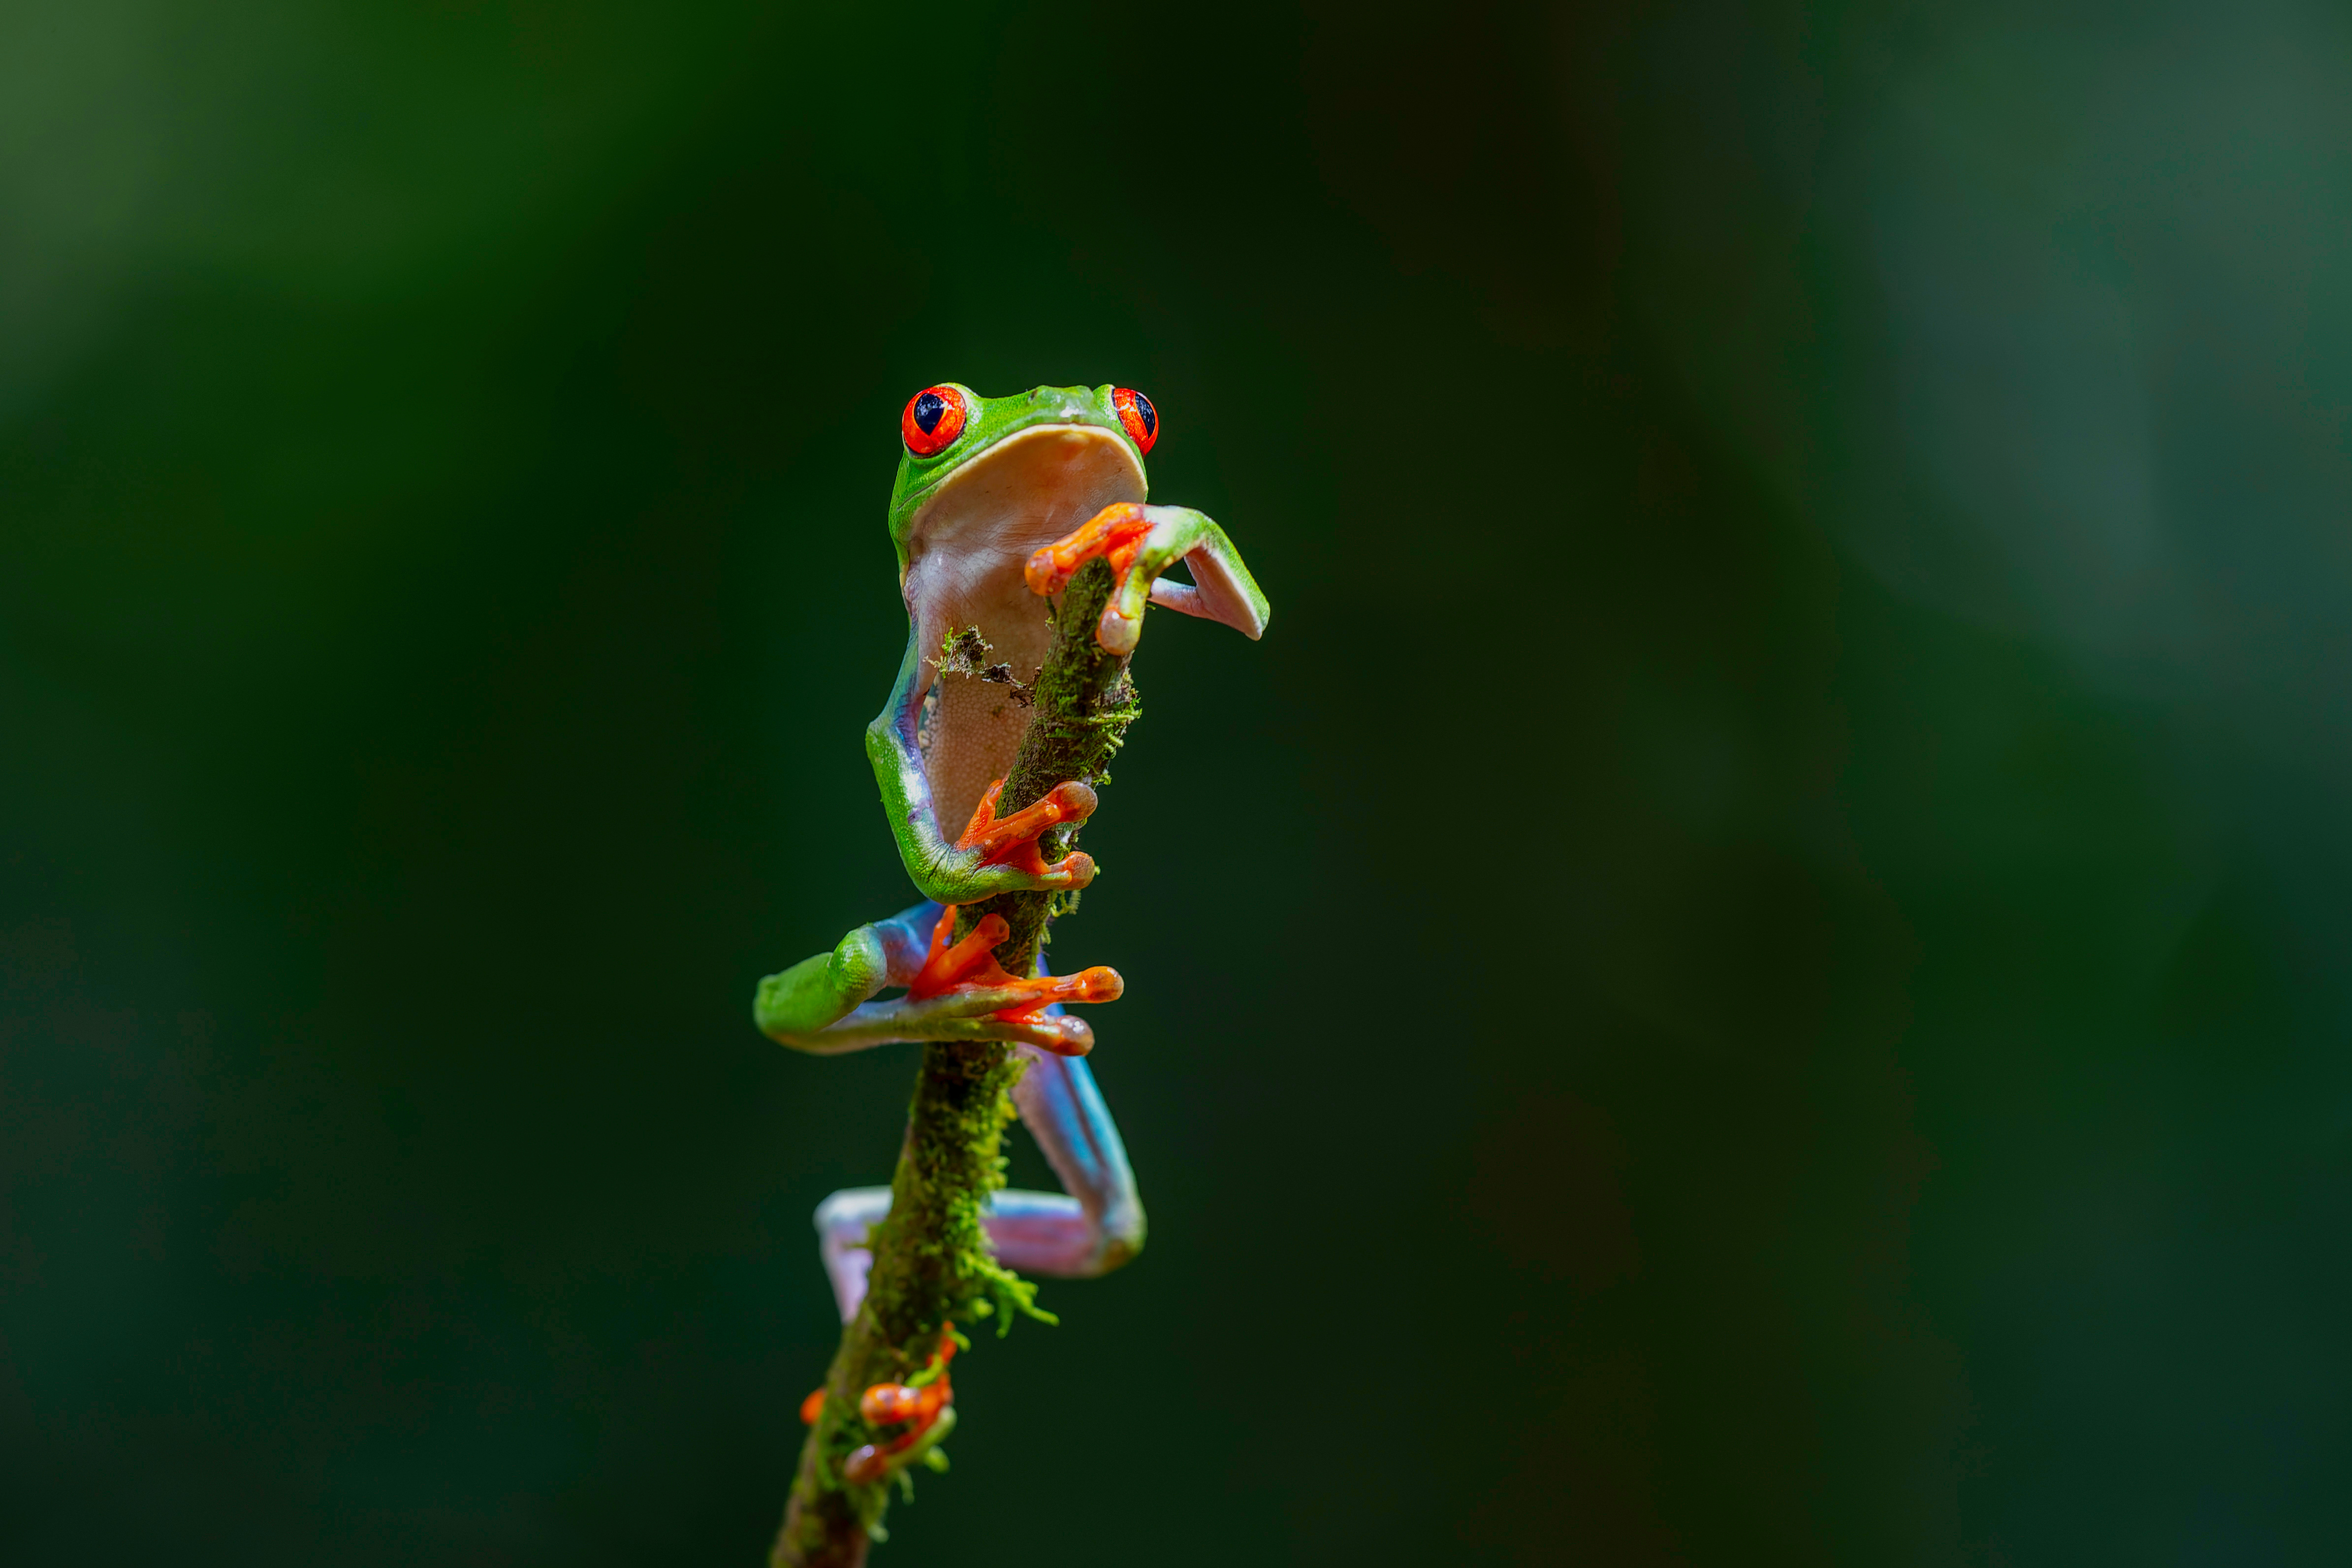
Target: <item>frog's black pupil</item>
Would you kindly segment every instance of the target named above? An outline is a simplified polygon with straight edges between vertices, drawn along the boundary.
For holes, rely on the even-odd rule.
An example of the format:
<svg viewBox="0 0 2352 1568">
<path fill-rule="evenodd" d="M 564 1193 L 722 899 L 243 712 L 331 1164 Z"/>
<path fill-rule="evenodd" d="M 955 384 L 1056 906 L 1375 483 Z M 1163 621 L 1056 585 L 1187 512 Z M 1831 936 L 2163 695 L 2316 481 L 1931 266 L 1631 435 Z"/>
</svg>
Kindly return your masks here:
<svg viewBox="0 0 2352 1568">
<path fill-rule="evenodd" d="M 1132 395 L 1148 437 L 1156 435 L 1156 412 L 1148 397 L 1139 392 Z"/>
<path fill-rule="evenodd" d="M 945 399 L 933 392 L 926 391 L 918 397 L 914 405 L 913 416 L 916 425 L 927 435 L 932 434 L 936 429 L 948 406 Z"/>
</svg>

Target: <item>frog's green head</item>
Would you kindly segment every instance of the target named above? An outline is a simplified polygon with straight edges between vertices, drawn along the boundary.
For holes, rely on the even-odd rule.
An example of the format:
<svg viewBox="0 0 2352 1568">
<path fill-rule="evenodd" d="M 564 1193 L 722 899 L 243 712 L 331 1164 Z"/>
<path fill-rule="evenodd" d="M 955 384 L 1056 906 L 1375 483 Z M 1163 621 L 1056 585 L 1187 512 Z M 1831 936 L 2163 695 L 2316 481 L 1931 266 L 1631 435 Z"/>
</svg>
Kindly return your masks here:
<svg viewBox="0 0 2352 1568">
<path fill-rule="evenodd" d="M 908 403 L 901 420 L 903 452 L 889 507 L 889 525 L 902 575 L 930 549 L 951 548 L 965 553 L 1020 552 L 1074 530 L 1107 505 L 1147 499 L 1144 458 L 1158 437 L 1158 412 L 1143 395 L 1123 387 L 1043 387 L 1004 397 L 984 398 L 959 384 L 942 384 L 920 391 Z"/>
</svg>

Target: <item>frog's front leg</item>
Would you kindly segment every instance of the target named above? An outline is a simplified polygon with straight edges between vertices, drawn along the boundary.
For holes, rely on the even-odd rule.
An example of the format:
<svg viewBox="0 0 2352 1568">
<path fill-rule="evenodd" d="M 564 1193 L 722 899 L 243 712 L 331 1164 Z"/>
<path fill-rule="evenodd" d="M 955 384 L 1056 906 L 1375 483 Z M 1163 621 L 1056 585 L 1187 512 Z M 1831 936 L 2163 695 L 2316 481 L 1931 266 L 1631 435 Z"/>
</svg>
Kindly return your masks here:
<svg viewBox="0 0 2352 1568">
<path fill-rule="evenodd" d="M 1085 1061 L 1024 1047 L 1028 1066 L 1013 1091 L 1015 1106 L 1066 1192 L 1056 1194 L 1007 1188 L 992 1194 L 982 1220 L 998 1258 L 1016 1271 L 1055 1278 L 1092 1278 L 1117 1268 L 1140 1252 L 1146 1237 L 1146 1217 L 1118 1130 Z M 871 1262 L 867 1235 L 890 1212 L 891 1190 L 879 1186 L 836 1191 L 819 1206 L 814 1216 L 824 1261 L 844 1322 L 853 1317 L 865 1293 Z"/>
<path fill-rule="evenodd" d="M 1076 889 L 1090 884 L 1096 870 L 1090 857 L 1076 852 L 1048 865 L 1037 851 L 1037 838 L 1050 828 L 1085 821 L 1096 809 L 1097 794 L 1083 782 L 1066 781 L 1031 806 L 999 822 L 992 816 L 996 791 L 992 788 L 960 838 L 950 844 L 940 826 L 918 736 L 918 689 L 921 668 L 919 632 L 909 642 L 889 702 L 866 729 L 866 749 L 904 864 L 919 891 L 939 904 L 961 905 L 1005 892 Z"/>
<path fill-rule="evenodd" d="M 1024 570 L 1031 591 L 1042 595 L 1061 593 L 1081 564 L 1100 555 L 1110 563 L 1118 584 L 1097 624 L 1099 646 L 1114 653 L 1130 653 L 1138 644 L 1147 602 L 1231 626 L 1254 640 L 1261 637 L 1270 618 L 1270 606 L 1221 526 L 1192 509 L 1119 502 L 1104 509 L 1077 531 L 1034 552 Z M 1158 575 L 1181 558 L 1196 580 L 1188 585 Z"/>
</svg>

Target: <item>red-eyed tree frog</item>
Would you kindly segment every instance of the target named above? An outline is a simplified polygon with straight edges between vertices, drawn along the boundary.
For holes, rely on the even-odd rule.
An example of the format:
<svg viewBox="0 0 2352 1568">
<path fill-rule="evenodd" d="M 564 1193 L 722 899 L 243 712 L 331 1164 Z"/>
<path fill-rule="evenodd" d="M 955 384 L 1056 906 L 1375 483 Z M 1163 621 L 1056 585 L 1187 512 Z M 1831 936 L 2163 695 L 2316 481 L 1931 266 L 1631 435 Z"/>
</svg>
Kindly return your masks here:
<svg viewBox="0 0 2352 1568">
<path fill-rule="evenodd" d="M 909 621 L 909 639 L 890 699 L 866 731 L 866 748 L 903 862 L 924 902 L 846 934 L 837 945 L 760 983 L 754 1017 L 762 1033 L 796 1050 L 831 1055 L 902 1040 L 1002 1039 L 1030 1058 L 1013 1100 L 1066 1193 L 997 1192 L 984 1223 L 1000 1258 L 1016 1270 L 1061 1278 L 1100 1275 L 1133 1258 L 1145 1241 L 1145 1215 L 1118 1131 L 1084 1060 L 1093 1031 L 1060 1004 L 1115 998 L 1120 982 L 1108 969 L 1013 978 L 992 967 L 982 931 L 960 952 L 946 946 L 947 909 L 1010 890 L 1082 889 L 1096 868 L 1083 852 L 1045 864 L 1035 842 L 1047 828 L 1089 816 L 1097 796 L 1083 781 L 1064 782 L 1035 805 L 997 821 L 994 790 L 1011 770 L 1030 715 L 1015 697 L 1041 668 L 1052 635 L 1045 603 L 1087 559 L 1107 557 L 1118 582 L 1096 629 L 1101 647 L 1124 654 L 1136 647 L 1147 602 L 1228 625 L 1256 639 L 1267 625 L 1270 608 L 1221 527 L 1193 510 L 1147 505 L 1146 458 L 1160 433 L 1157 408 L 1132 389 L 1046 387 L 997 399 L 947 383 L 917 393 L 901 415 L 902 455 L 887 515 Z M 889 1211 L 888 1187 L 837 1191 L 815 1213 L 823 1256 L 845 1323 L 863 1299 L 869 1265 L 866 1233 Z M 980 676 L 942 674 L 944 643 L 973 626 L 996 661 Z M 1192 575 L 1190 585 L 1160 575 L 1181 559 Z M 971 823 L 955 839 L 945 825 Z"/>
</svg>

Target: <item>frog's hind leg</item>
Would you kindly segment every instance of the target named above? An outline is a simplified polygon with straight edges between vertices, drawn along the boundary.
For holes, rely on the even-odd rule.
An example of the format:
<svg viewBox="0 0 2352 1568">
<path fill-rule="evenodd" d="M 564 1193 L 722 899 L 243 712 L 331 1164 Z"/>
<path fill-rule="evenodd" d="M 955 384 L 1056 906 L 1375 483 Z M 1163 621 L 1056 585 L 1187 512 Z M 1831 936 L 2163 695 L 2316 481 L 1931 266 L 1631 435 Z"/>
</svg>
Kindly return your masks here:
<svg viewBox="0 0 2352 1568">
<path fill-rule="evenodd" d="M 1012 1093 L 1022 1117 L 1066 1192 L 1062 1194 L 1006 1189 L 994 1194 L 986 1222 L 1001 1258 L 1017 1270 L 1064 1278 L 1094 1277 L 1117 1268 L 1142 1250 L 1147 1226 L 1139 1190 L 1118 1129 L 1084 1058 L 1048 1054 L 1024 1045 L 1029 1066 Z"/>
<path fill-rule="evenodd" d="M 1067 1192 L 1055 1194 L 1008 1189 L 992 1194 L 982 1220 L 999 1258 L 1014 1270 L 1049 1277 L 1081 1278 L 1104 1274 L 1131 1259 L 1142 1247 L 1147 1229 L 1139 1191 L 1118 1130 L 1085 1061 L 1023 1046 L 1029 1066 L 1013 1093 L 1019 1111 Z M 814 1216 L 823 1258 L 844 1322 L 853 1318 L 866 1292 L 871 1262 L 867 1233 L 889 1213 L 892 1194 L 887 1186 L 837 1191 L 819 1205 Z"/>
<path fill-rule="evenodd" d="M 814 1224 L 820 1237 L 821 1256 L 844 1323 L 850 1321 L 866 1293 L 872 1259 L 867 1239 L 870 1229 L 887 1216 L 891 1205 L 891 1189 L 884 1186 L 846 1189 L 831 1194 L 815 1210 Z"/>
</svg>

